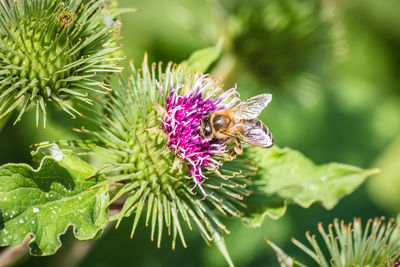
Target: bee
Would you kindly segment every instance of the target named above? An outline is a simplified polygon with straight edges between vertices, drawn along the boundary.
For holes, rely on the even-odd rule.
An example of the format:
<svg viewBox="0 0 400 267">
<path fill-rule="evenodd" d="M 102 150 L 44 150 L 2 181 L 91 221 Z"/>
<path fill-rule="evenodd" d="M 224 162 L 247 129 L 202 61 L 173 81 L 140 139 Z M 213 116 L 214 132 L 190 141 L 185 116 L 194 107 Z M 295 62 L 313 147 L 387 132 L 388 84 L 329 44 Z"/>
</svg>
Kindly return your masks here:
<svg viewBox="0 0 400 267">
<path fill-rule="evenodd" d="M 243 152 L 241 141 L 253 145 L 263 147 L 271 147 L 273 144 L 273 136 L 267 127 L 257 118 L 264 108 L 268 105 L 272 98 L 272 94 L 261 94 L 240 102 L 229 109 L 215 111 L 207 114 L 207 116 L 202 119 L 200 126 L 200 133 L 205 138 L 210 138 L 229 143 L 234 140 L 235 146 L 230 150 L 230 155 L 234 156 Z"/>
</svg>

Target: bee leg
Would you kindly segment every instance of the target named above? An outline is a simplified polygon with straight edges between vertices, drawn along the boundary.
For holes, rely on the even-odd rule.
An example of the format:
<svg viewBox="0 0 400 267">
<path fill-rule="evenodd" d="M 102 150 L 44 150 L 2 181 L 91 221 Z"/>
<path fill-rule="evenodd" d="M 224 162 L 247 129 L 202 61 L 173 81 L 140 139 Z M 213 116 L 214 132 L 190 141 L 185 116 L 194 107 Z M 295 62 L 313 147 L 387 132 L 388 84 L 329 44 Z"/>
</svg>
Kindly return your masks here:
<svg viewBox="0 0 400 267">
<path fill-rule="evenodd" d="M 231 160 L 235 158 L 236 158 L 236 156 L 241 154 L 243 153 L 243 149 L 239 139 L 235 138 L 234 137 L 235 146 L 230 150 L 229 155 L 229 156 Z"/>
<path fill-rule="evenodd" d="M 243 153 L 243 149 L 242 144 L 241 144 L 239 139 L 235 138 L 235 141 L 236 145 L 233 149 L 237 155 L 241 155 Z"/>
<path fill-rule="evenodd" d="M 236 153 L 234 149 L 232 148 L 229 152 L 228 156 L 228 160 L 232 160 L 236 158 Z"/>
</svg>

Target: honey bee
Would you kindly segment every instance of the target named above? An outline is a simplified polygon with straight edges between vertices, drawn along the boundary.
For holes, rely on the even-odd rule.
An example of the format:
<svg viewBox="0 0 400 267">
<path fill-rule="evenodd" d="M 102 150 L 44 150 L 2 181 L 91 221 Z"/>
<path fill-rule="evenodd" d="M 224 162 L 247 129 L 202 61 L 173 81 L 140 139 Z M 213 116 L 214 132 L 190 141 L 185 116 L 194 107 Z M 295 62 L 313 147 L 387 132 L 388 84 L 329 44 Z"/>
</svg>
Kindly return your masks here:
<svg viewBox="0 0 400 267">
<path fill-rule="evenodd" d="M 262 111 L 272 99 L 272 94 L 261 94 L 241 102 L 228 109 L 215 111 L 210 113 L 201 121 L 200 130 L 201 135 L 205 138 L 211 138 L 228 143 L 233 140 L 236 144 L 230 152 L 231 157 L 243 153 L 241 141 L 243 141 L 252 145 L 263 147 L 271 147 L 273 144 L 273 136 L 267 127 L 257 118 Z"/>
</svg>

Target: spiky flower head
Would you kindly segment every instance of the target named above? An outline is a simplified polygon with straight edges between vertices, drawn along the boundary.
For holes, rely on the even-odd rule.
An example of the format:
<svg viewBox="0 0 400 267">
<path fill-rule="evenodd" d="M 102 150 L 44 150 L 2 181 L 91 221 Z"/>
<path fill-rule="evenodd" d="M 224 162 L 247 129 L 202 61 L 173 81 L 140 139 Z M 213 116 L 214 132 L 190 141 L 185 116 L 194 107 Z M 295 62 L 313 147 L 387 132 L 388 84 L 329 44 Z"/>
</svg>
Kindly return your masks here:
<svg viewBox="0 0 400 267">
<path fill-rule="evenodd" d="M 6 116 L 15 109 L 20 109 L 16 122 L 20 120 L 26 109 L 33 105 L 36 106 L 36 124 L 38 124 L 40 112 L 43 114 L 43 122 L 45 126 L 47 104 L 51 101 L 73 117 L 80 112 L 73 107 L 68 99 L 92 103 L 91 93 L 96 92 L 104 93 L 109 89 L 101 80 L 104 74 L 121 70 L 115 63 L 118 58 L 110 56 L 119 49 L 115 43 L 118 36 L 119 23 L 107 23 L 103 18 L 109 14 L 103 6 L 103 1 L 45 0 L 0 1 L 0 119 Z"/>
<path fill-rule="evenodd" d="M 321 248 L 318 243 L 315 235 L 310 235 L 308 231 L 305 236 L 312 247 L 312 250 L 295 239 L 291 241 L 311 257 L 321 266 L 398 266 L 400 257 L 400 224 L 390 219 L 386 224 L 384 218 L 369 219 L 363 230 L 360 219 L 355 218 L 353 223 L 346 224 L 342 221 L 336 220 L 328 226 L 328 232 L 326 232 L 321 223 L 318 228 L 327 250 Z M 330 253 L 328 259 L 323 251 Z M 305 265 L 297 264 L 301 266 Z"/>
<path fill-rule="evenodd" d="M 232 163 L 227 155 L 226 145 L 215 140 L 204 139 L 200 134 L 200 120 L 209 112 L 227 107 L 237 100 L 235 88 L 224 93 L 216 81 L 204 75 L 191 73 L 186 69 L 169 64 L 164 71 L 161 65 L 149 67 L 145 58 L 141 69 L 137 70 L 131 65 L 131 74 L 127 82 L 122 78 L 119 84 L 113 84 L 113 90 L 102 110 L 103 116 L 94 115 L 100 129 L 77 129 L 94 137 L 84 141 L 73 141 L 76 150 L 79 146 L 85 151 L 89 149 L 94 158 L 100 161 L 101 171 L 108 178 L 106 182 L 114 193 L 111 203 L 111 209 L 117 208 L 119 212 L 110 218 L 117 220 L 117 227 L 123 218 L 134 214 L 132 237 L 142 214 L 146 208 L 146 225 L 151 225 L 151 239 L 153 241 L 157 227 L 158 231 L 157 244 L 160 246 L 164 223 L 168 229 L 168 234 L 172 234 L 172 245 L 174 249 L 177 234 L 179 234 L 182 244 L 186 246 L 181 225 L 183 221 L 192 229 L 192 224 L 197 225 L 206 242 L 217 239 L 216 242 L 221 242 L 220 233 L 228 231 L 217 215 L 241 216 L 245 206 L 241 200 L 250 193 L 246 188 L 249 181 L 246 176 L 252 175 L 256 169 L 243 159 L 236 159 Z"/>
</svg>

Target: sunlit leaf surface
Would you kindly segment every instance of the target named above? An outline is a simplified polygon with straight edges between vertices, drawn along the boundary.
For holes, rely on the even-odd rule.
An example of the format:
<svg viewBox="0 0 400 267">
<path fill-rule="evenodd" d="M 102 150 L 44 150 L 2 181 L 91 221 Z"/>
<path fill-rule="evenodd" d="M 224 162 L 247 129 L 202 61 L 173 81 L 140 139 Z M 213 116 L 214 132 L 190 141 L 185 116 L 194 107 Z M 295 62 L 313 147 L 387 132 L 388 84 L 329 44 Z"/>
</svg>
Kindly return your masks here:
<svg viewBox="0 0 400 267">
<path fill-rule="evenodd" d="M 0 167 L 0 246 L 15 246 L 21 244 L 28 236 L 32 237 L 29 247 L 33 255 L 49 255 L 55 253 L 61 245 L 60 236 L 72 225 L 75 237 L 81 240 L 92 239 L 96 237 L 107 224 L 107 205 L 109 197 L 105 187 L 90 188 L 101 178 L 96 176 L 91 177 L 93 173 L 91 166 L 71 154 L 56 149 L 52 149 L 53 157 L 44 156 L 38 169 L 36 170 L 25 164 L 7 164 Z"/>
<path fill-rule="evenodd" d="M 309 159 L 299 152 L 287 148 L 281 149 L 276 146 L 270 149 L 258 148 L 250 148 L 247 153 L 249 157 L 255 161 L 255 165 L 260 168 L 257 175 L 253 189 L 254 192 L 248 200 L 248 212 L 245 221 L 253 226 L 259 226 L 264 216 L 267 215 L 273 218 L 278 218 L 284 214 L 287 203 L 293 203 L 306 208 L 316 202 L 321 203 L 325 208 L 330 209 L 334 207 L 342 197 L 351 193 L 370 175 L 377 173 L 377 169 L 366 170 L 345 164 L 333 163 L 318 165 L 315 164 Z"/>
</svg>

